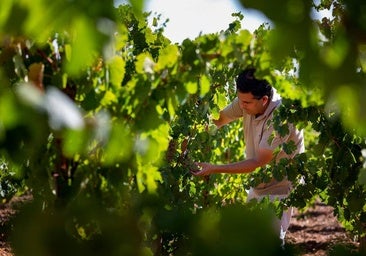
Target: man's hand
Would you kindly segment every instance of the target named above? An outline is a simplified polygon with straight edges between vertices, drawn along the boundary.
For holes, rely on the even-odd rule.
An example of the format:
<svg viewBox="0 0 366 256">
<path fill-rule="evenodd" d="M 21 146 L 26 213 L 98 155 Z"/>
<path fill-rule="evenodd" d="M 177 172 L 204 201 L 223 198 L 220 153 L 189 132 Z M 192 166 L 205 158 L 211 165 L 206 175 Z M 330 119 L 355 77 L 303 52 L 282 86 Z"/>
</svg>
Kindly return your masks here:
<svg viewBox="0 0 366 256">
<path fill-rule="evenodd" d="M 213 167 L 215 166 L 209 163 L 201 162 L 196 162 L 195 164 L 197 168 L 195 170 L 191 170 L 191 173 L 196 176 L 205 176 L 209 175 L 213 173 Z"/>
</svg>

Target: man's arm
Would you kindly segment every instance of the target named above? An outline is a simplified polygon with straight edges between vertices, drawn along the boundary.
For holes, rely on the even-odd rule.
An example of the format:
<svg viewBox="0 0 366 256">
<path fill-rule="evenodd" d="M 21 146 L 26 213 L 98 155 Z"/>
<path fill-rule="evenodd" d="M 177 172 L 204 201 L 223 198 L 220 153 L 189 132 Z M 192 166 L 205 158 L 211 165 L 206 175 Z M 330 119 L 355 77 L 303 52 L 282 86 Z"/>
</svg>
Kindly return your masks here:
<svg viewBox="0 0 366 256">
<path fill-rule="evenodd" d="M 224 115 L 222 111 L 220 111 L 219 119 L 214 119 L 212 120 L 213 122 L 217 127 L 218 128 L 220 128 L 225 125 L 229 123 L 233 120 Z"/>
<path fill-rule="evenodd" d="M 196 171 L 192 171 L 192 174 L 199 176 L 204 176 L 216 173 L 229 173 L 233 174 L 244 173 L 249 173 L 253 171 L 257 168 L 265 165 L 269 163 L 273 158 L 273 151 L 268 149 L 259 149 L 258 154 L 256 158 L 249 159 L 233 163 L 217 165 L 203 162 L 201 163 L 196 163 L 198 170 Z"/>
</svg>

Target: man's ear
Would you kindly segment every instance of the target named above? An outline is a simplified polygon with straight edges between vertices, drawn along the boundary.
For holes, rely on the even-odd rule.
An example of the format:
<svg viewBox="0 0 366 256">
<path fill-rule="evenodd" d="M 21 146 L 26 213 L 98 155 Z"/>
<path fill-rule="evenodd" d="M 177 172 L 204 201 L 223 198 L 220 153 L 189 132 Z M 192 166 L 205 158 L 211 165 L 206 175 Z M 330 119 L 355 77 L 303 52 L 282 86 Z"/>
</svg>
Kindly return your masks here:
<svg viewBox="0 0 366 256">
<path fill-rule="evenodd" d="M 266 95 L 264 96 L 263 97 L 263 101 L 264 105 L 268 103 L 269 99 L 270 98 Z"/>
</svg>

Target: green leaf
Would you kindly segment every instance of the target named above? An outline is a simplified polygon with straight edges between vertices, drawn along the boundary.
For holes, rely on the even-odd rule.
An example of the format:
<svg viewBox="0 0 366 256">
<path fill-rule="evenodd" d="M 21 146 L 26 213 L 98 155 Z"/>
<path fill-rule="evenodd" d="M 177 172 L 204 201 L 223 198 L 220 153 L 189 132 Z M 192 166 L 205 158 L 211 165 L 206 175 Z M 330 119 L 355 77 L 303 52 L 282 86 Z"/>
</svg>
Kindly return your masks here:
<svg viewBox="0 0 366 256">
<path fill-rule="evenodd" d="M 133 143 L 131 133 L 121 122 L 115 122 L 112 126 L 110 133 L 110 137 L 108 141 L 104 147 L 103 155 L 102 159 L 104 164 L 109 165 L 127 160 L 131 156 L 133 147 Z"/>
<path fill-rule="evenodd" d="M 185 83 L 185 87 L 186 89 L 189 94 L 194 94 L 198 91 L 198 87 L 196 82 L 193 82 L 189 81 Z"/>
<path fill-rule="evenodd" d="M 83 16 L 79 16 L 73 20 L 73 25 L 74 31 L 73 35 L 74 37 L 71 45 L 72 49 L 69 59 L 70 61 L 67 65 L 67 71 L 72 75 L 77 75 L 83 68 L 84 70 L 86 66 L 90 66 L 95 59 L 98 47 L 98 38 L 96 37 L 97 33 L 94 27 L 90 25 L 90 20 Z"/>
<path fill-rule="evenodd" d="M 157 183 L 162 181 L 162 178 L 160 172 L 158 171 L 158 167 L 151 165 L 153 164 L 148 164 L 140 165 L 139 163 L 138 170 L 136 176 L 137 184 L 139 192 L 142 193 L 146 188 L 148 192 L 152 194 L 156 194 L 158 185 Z"/>
<path fill-rule="evenodd" d="M 110 81 L 113 86 L 118 89 L 121 85 L 124 77 L 125 75 L 125 61 L 119 56 L 114 56 L 108 63 L 108 65 L 110 73 Z"/>
<path fill-rule="evenodd" d="M 168 124 L 163 123 L 150 130 L 148 130 L 140 134 L 139 138 L 136 142 L 136 150 L 141 156 L 140 160 L 141 164 L 145 164 L 152 163 L 157 165 L 162 159 L 163 155 L 167 149 L 169 144 L 169 132 L 170 128 Z"/>
<path fill-rule="evenodd" d="M 1 126 L 5 126 L 7 128 L 11 128 L 17 125 L 18 121 L 19 121 L 20 115 L 19 111 L 17 111 L 18 108 L 15 102 L 14 96 L 13 98 L 11 94 L 8 95 L 6 94 L 1 96 L 0 99 L 0 132 L 3 127 Z"/>
<path fill-rule="evenodd" d="M 151 152 L 154 151 L 155 153 L 155 158 L 150 155 L 147 159 L 145 154 L 137 153 L 136 157 L 137 161 L 137 167 L 138 167 L 136 176 L 138 188 L 140 193 L 147 189 L 148 193 L 155 194 L 158 186 L 157 182 L 162 182 L 162 177 L 156 164 L 158 163 L 156 156 L 160 154 L 159 149 L 156 148 L 157 144 L 152 145 L 150 142 L 146 145 L 150 148 L 147 150 Z"/>
<path fill-rule="evenodd" d="M 191 181 L 190 183 L 189 181 L 189 192 L 190 196 L 195 196 L 197 191 L 196 186 L 196 184 L 195 183 Z"/>
<path fill-rule="evenodd" d="M 242 42 L 244 45 L 248 45 L 252 42 L 253 38 L 252 32 L 251 34 L 248 30 L 241 30 L 238 34 L 237 41 Z"/>
<path fill-rule="evenodd" d="M 0 27 L 3 27 L 3 25 L 6 21 L 7 20 L 9 15 L 12 13 L 11 10 L 13 2 L 11 1 L 3 1 L 1 2 L 0 15 Z M 17 25 L 19 25 L 18 23 Z"/>
<path fill-rule="evenodd" d="M 179 53 L 178 47 L 175 45 L 168 45 L 168 46 L 160 50 L 159 58 L 155 67 L 156 72 L 157 71 L 160 71 L 166 68 L 169 68 L 177 64 Z"/>
<path fill-rule="evenodd" d="M 338 101 L 340 112 L 342 119 L 346 126 L 346 127 L 350 129 L 355 128 L 358 133 L 365 135 L 366 133 L 366 129 L 364 124 L 366 123 L 366 113 L 362 107 L 364 105 L 366 105 L 364 100 L 362 100 L 364 93 L 363 95 L 364 90 L 360 89 L 356 84 L 346 84 L 339 87 L 335 92 Z"/>
<path fill-rule="evenodd" d="M 210 81 L 208 77 L 206 75 L 202 75 L 200 79 L 200 97 L 204 97 L 210 90 Z"/>
<path fill-rule="evenodd" d="M 322 55 L 322 60 L 330 67 L 334 69 L 338 68 L 341 66 L 348 54 L 349 48 L 349 47 L 347 39 L 348 38 L 340 37 L 336 39 L 332 45 L 328 45 L 323 48 L 321 53 Z"/>
<path fill-rule="evenodd" d="M 216 107 L 215 107 L 211 109 L 211 113 L 212 117 L 214 120 L 218 120 L 220 115 L 220 109 Z"/>
<path fill-rule="evenodd" d="M 64 132 L 63 149 L 65 156 L 72 157 L 77 154 L 84 154 L 86 151 L 88 143 L 89 137 L 89 136 L 86 130 L 73 130 L 69 129 Z"/>
<path fill-rule="evenodd" d="M 175 112 L 178 106 L 178 101 L 176 95 L 173 93 L 169 93 L 168 91 L 166 102 L 169 115 L 172 121 L 175 116 Z"/>
<path fill-rule="evenodd" d="M 70 44 L 66 44 L 64 45 L 65 51 L 65 56 L 67 61 L 70 61 L 72 56 L 72 46 Z"/>
<path fill-rule="evenodd" d="M 224 93 L 216 93 L 214 99 L 214 103 L 220 108 L 218 109 L 222 109 L 227 105 L 227 101 Z"/>
<path fill-rule="evenodd" d="M 129 0 L 127 1 L 131 4 L 132 8 L 133 11 L 135 16 L 141 18 L 142 16 L 143 8 L 144 4 L 144 0 Z"/>
<path fill-rule="evenodd" d="M 117 96 L 110 90 L 108 90 L 104 95 L 103 99 L 100 102 L 101 105 L 106 106 L 110 105 L 114 103 L 117 103 L 118 101 Z"/>
<path fill-rule="evenodd" d="M 290 141 L 287 143 L 283 143 L 282 146 L 283 149 L 286 154 L 291 155 L 296 149 L 297 148 L 294 142 L 295 141 L 290 140 L 292 141 Z"/>
<path fill-rule="evenodd" d="M 100 104 L 100 100 L 97 96 L 94 89 L 93 89 L 86 93 L 84 100 L 81 102 L 81 106 L 85 111 L 89 111 L 98 108 L 99 104 Z"/>
</svg>

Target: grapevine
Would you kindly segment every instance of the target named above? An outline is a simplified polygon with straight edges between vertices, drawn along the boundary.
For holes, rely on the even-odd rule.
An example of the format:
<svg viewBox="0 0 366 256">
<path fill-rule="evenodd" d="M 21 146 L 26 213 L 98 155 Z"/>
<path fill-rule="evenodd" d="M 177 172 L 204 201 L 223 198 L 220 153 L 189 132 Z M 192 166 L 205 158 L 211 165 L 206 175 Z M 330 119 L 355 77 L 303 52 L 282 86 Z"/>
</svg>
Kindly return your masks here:
<svg viewBox="0 0 366 256">
<path fill-rule="evenodd" d="M 304 210 L 317 198 L 334 207 L 336 215 L 349 232 L 362 242 L 365 235 L 365 150 L 364 75 L 365 63 L 364 30 L 358 1 L 324 1 L 303 3 L 301 8 L 291 8 L 293 1 L 287 1 L 279 13 L 276 4 L 262 1 L 243 1 L 244 6 L 261 10 L 277 24 L 275 30 L 265 23 L 252 33 L 240 27 L 245 17 L 239 13 L 233 14 L 233 22 L 220 32 L 202 35 L 175 45 L 163 35 L 166 24 L 159 15 L 149 24 L 150 13 L 143 13 L 136 1 L 116 7 L 110 1 L 90 4 L 92 11 L 85 15 L 86 1 L 67 2 L 56 0 L 51 4 L 41 1 L 31 4 L 2 1 L 0 7 L 1 43 L 0 48 L 0 106 L 1 198 L 5 200 L 24 191 L 32 193 L 33 199 L 21 212 L 14 222 L 13 245 L 16 253 L 25 254 L 32 250 L 35 255 L 66 254 L 101 255 L 94 245 L 103 248 L 103 254 L 134 255 L 240 254 L 244 249 L 250 255 L 280 255 L 276 234 L 267 231 L 274 211 L 281 212 L 283 207 L 294 206 Z M 275 112 L 274 125 L 277 133 L 285 136 L 288 124 L 294 124 L 305 132 L 306 152 L 288 160 L 281 161 L 273 166 L 259 169 L 249 175 L 214 175 L 202 179 L 191 175 L 196 162 L 228 163 L 245 159 L 242 122 L 238 121 L 216 130 L 211 120 L 219 116 L 219 111 L 236 97 L 235 76 L 246 66 L 256 67 L 259 76 L 266 78 L 283 97 L 283 105 Z M 267 199 L 257 204 L 246 203 L 246 189 L 272 178 L 280 179 L 286 176 L 293 182 L 294 190 L 286 201 L 271 204 Z M 314 22 L 309 15 L 311 10 L 332 9 L 333 17 Z M 291 152 L 294 144 L 281 145 L 286 152 Z M 70 10 L 67 16 L 59 10 Z M 40 16 L 39 10 L 48 10 Z"/>
</svg>

